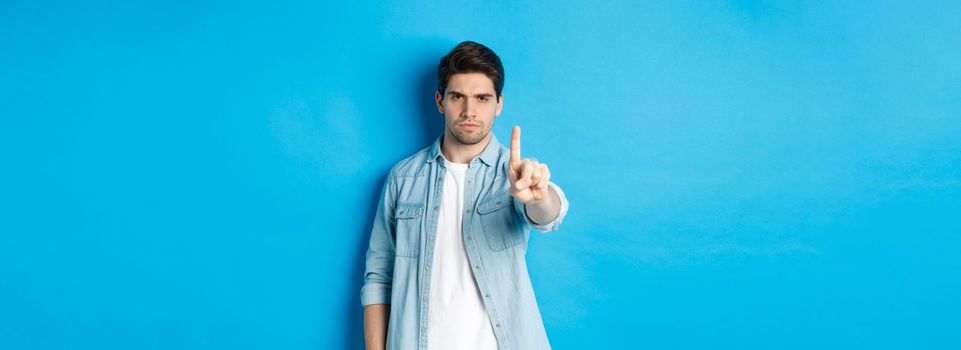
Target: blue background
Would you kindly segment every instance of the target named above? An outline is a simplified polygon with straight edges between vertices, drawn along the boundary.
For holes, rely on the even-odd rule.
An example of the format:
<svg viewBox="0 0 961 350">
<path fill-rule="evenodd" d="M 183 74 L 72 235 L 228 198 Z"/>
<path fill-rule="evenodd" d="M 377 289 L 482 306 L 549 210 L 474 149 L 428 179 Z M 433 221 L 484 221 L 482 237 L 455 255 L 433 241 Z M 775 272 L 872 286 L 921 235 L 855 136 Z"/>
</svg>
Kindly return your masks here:
<svg viewBox="0 0 961 350">
<path fill-rule="evenodd" d="M 961 339 L 961 3 L 721 1 L 674 2 L 378 2 L 357 4 L 217 2 L 107 2 L 3 1 L 0 14 L 0 349 L 362 349 L 360 288 L 371 217 L 389 166 L 431 143 L 441 133 L 442 117 L 432 105 L 436 61 L 460 40 L 477 40 L 496 50 L 506 65 L 505 107 L 493 130 L 504 141 L 514 123 L 524 128 L 524 155 L 546 162 L 571 201 L 571 210 L 557 235 L 532 235 L 527 259 L 545 323 L 554 348 L 741 349 L 959 349 Z"/>
</svg>

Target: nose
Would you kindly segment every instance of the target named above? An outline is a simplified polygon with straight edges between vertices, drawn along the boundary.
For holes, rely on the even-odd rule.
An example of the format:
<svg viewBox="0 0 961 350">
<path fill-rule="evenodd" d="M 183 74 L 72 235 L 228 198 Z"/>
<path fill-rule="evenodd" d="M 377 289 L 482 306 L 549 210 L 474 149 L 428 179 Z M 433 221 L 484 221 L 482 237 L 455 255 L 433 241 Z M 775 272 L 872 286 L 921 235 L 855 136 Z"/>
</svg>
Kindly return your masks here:
<svg viewBox="0 0 961 350">
<path fill-rule="evenodd" d="M 467 118 L 475 117 L 475 114 L 473 110 L 473 104 L 469 101 L 470 100 L 465 98 L 463 103 L 463 107 L 462 111 L 461 116 Z"/>
</svg>

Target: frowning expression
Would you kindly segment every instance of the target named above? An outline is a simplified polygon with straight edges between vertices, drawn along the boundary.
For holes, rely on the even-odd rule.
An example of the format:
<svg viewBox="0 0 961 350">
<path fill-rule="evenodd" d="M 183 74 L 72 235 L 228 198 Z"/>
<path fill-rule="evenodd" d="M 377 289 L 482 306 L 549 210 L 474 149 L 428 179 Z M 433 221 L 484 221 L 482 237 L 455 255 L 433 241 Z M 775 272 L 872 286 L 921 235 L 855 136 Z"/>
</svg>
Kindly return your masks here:
<svg viewBox="0 0 961 350">
<path fill-rule="evenodd" d="M 503 101 L 503 95 L 497 98 L 492 80 L 482 73 L 458 73 L 450 76 L 446 90 L 443 95 L 439 92 L 435 92 L 435 99 L 439 111 L 445 115 L 445 135 L 450 135 L 453 141 L 466 145 L 476 144 L 486 139 L 491 130 L 495 118 L 500 114 Z"/>
</svg>

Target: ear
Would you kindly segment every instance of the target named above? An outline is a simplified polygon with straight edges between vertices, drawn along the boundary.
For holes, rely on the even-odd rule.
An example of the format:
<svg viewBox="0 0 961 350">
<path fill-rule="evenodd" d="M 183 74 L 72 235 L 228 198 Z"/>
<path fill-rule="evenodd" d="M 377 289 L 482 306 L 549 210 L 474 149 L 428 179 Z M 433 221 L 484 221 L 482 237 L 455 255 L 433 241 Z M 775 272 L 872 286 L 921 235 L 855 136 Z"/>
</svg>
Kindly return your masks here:
<svg viewBox="0 0 961 350">
<path fill-rule="evenodd" d="M 503 105 L 504 96 L 505 95 L 501 94 L 498 99 L 498 100 L 495 113 L 495 117 L 500 115 Z"/>
<path fill-rule="evenodd" d="M 435 91 L 435 102 L 439 112 L 444 114 L 444 107 L 442 101 L 443 97 L 441 93 L 439 91 Z"/>
</svg>

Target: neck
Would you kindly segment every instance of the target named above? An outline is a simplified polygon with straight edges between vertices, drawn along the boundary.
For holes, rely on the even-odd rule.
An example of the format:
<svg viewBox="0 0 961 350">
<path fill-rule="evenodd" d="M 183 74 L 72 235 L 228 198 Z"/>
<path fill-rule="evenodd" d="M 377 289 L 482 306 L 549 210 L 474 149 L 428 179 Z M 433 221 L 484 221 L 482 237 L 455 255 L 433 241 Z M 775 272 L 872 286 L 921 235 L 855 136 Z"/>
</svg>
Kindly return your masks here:
<svg viewBox="0 0 961 350">
<path fill-rule="evenodd" d="M 445 130 L 445 133 L 442 139 L 441 146 L 441 151 L 447 160 L 454 163 L 467 164 L 484 150 L 490 141 L 491 134 L 489 133 L 484 139 L 477 143 L 472 145 L 466 145 L 456 141 L 451 134 L 449 130 Z"/>
</svg>

